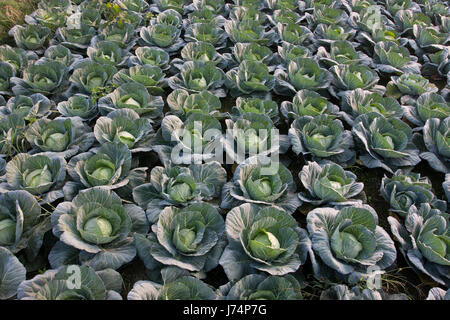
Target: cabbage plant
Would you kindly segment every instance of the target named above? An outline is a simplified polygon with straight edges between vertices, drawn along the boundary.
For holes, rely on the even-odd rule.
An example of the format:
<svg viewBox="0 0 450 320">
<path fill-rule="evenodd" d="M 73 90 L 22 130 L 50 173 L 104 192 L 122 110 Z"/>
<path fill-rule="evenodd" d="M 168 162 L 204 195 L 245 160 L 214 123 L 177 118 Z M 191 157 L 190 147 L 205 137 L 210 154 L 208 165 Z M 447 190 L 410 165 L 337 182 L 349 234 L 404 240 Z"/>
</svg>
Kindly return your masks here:
<svg viewBox="0 0 450 320">
<path fill-rule="evenodd" d="M 15 77 L 16 73 L 15 69 L 9 63 L 3 62 L 0 61 L 0 94 L 9 95 L 11 95 L 11 88 L 13 84 L 11 81 L 11 78 Z"/>
<path fill-rule="evenodd" d="M 329 66 L 344 64 L 346 65 L 351 64 L 371 65 L 372 59 L 360 51 L 356 51 L 353 44 L 351 42 L 344 40 L 336 40 L 331 43 L 329 51 L 324 47 L 319 47 L 318 49 L 317 56 L 321 62 Z"/>
<path fill-rule="evenodd" d="M 168 9 L 164 11 L 159 13 L 156 17 L 149 22 L 152 24 L 157 24 L 170 25 L 174 26 L 178 28 L 181 27 L 181 26 L 183 22 L 183 18 L 181 14 L 175 10 L 171 9 Z"/>
<path fill-rule="evenodd" d="M 340 26 L 342 25 L 326 24 L 318 24 L 313 33 L 314 33 L 317 43 L 316 45 L 319 44 L 326 47 L 333 44 L 337 41 L 348 41 L 356 47 L 360 45 L 356 42 L 354 40 L 357 30 L 353 29 L 348 25 Z"/>
<path fill-rule="evenodd" d="M 412 34 L 413 26 L 416 25 L 423 27 L 429 26 L 431 23 L 431 19 L 425 14 L 419 11 L 415 11 L 408 9 L 404 9 L 406 10 L 401 10 L 397 11 L 394 17 L 394 21 L 399 30 L 401 30 L 404 35 L 408 33 Z"/>
<path fill-rule="evenodd" d="M 374 70 L 367 66 L 356 64 L 349 64 L 351 65 L 338 66 L 334 66 L 330 69 L 333 74 L 334 78 L 333 83 L 338 90 L 343 90 L 337 93 L 333 87 L 329 88 L 330 93 L 335 96 L 341 96 L 346 93 L 346 91 L 358 89 L 358 88 L 384 94 L 385 90 L 383 86 L 377 84 L 379 80 L 379 76 L 377 74 Z"/>
<path fill-rule="evenodd" d="M 86 1 L 76 0 L 71 0 L 74 4 L 78 4 L 80 9 L 85 9 L 100 10 L 101 8 L 101 3 L 100 1 L 84 2 Z M 55 1 L 59 1 L 60 0 L 53 0 Z M 64 1 L 66 0 L 62 0 Z"/>
<path fill-rule="evenodd" d="M 450 203 L 450 174 L 448 173 L 445 175 L 445 179 L 443 183 L 442 184 L 443 189 L 446 196 L 448 202 L 449 201 Z"/>
<path fill-rule="evenodd" d="M 351 10 L 350 8 L 350 12 L 355 11 L 353 14 L 351 14 L 348 21 L 349 25 L 365 33 L 369 32 L 369 33 L 373 30 L 378 30 L 385 31 L 386 27 L 392 28 L 393 24 L 392 22 L 387 16 L 380 14 L 379 17 L 379 21 L 374 22 L 373 16 L 374 12 L 379 12 L 382 10 L 382 6 L 381 6 L 376 3 L 369 3 L 367 6 L 367 2 L 363 2 L 360 6 L 356 5 L 357 1 Z"/>
<path fill-rule="evenodd" d="M 398 11 L 406 9 L 416 10 L 420 10 L 419 4 L 411 1 L 399 0 L 390 0 L 386 1 L 386 10 L 387 10 L 386 14 L 388 15 L 395 16 Z"/>
<path fill-rule="evenodd" d="M 209 11 L 216 15 L 223 13 L 225 9 L 225 1 L 223 0 L 193 0 L 192 3 L 192 8 L 196 10 L 200 10 L 204 9 Z"/>
<path fill-rule="evenodd" d="M 409 101 L 413 97 L 417 97 L 427 92 L 433 93 L 438 91 L 438 88 L 433 84 L 429 82 L 429 80 L 418 74 L 407 73 L 400 76 L 392 76 L 390 82 L 386 86 L 386 95 L 392 97 L 397 98 L 401 98 L 401 102 L 405 101 Z"/>
<path fill-rule="evenodd" d="M 181 14 L 184 12 L 184 6 L 186 1 L 184 0 L 155 0 L 151 6 L 150 4 L 150 10 L 153 12 L 159 13 L 170 9 L 174 10 Z"/>
<path fill-rule="evenodd" d="M 183 120 L 184 120 L 192 114 L 196 114 L 198 113 L 207 115 L 218 116 L 220 115 L 219 111 L 222 106 L 220 99 L 215 95 L 207 91 L 203 91 L 199 93 L 194 93 L 190 94 L 187 90 L 183 89 L 176 89 L 170 93 L 167 97 L 167 103 L 170 109 L 170 113 L 174 115 Z"/>
<path fill-rule="evenodd" d="M 310 14 L 306 15 L 306 19 L 310 26 L 314 26 L 318 24 L 323 24 L 336 25 L 345 23 L 349 17 L 347 13 L 342 9 L 335 6 L 331 6 L 324 4 L 318 4 L 314 6 L 314 11 Z"/>
<path fill-rule="evenodd" d="M 187 42 L 192 41 L 200 41 L 212 44 L 217 48 L 215 49 L 220 49 L 226 46 L 227 35 L 223 29 L 212 22 L 206 22 L 204 23 L 192 23 L 186 27 L 184 37 Z"/>
<path fill-rule="evenodd" d="M 32 261 L 36 258 L 43 243 L 44 234 L 51 229 L 50 218 L 41 216 L 41 208 L 38 202 L 32 194 L 24 190 L 19 190 L 15 191 L 9 191 L 5 192 L 0 195 L 0 245 L 15 254 L 23 251 L 26 261 Z"/>
<path fill-rule="evenodd" d="M 435 287 L 430 289 L 427 297 L 426 300 L 450 300 L 450 289 L 446 291 L 438 287 Z"/>
<path fill-rule="evenodd" d="M 233 67 L 238 66 L 242 61 L 247 60 L 261 62 L 267 65 L 271 71 L 275 67 L 271 66 L 275 61 L 276 57 L 270 48 L 266 46 L 260 45 L 256 43 L 236 43 L 232 49 L 232 53 L 225 53 L 224 56 L 229 62 L 229 67 Z"/>
<path fill-rule="evenodd" d="M 97 88 L 105 87 L 109 83 L 113 76 L 117 71 L 115 67 L 111 65 L 107 65 L 96 62 L 92 60 L 84 60 L 75 64 L 73 72 L 69 78 L 75 88 L 71 89 L 74 91 L 78 91 L 78 93 L 82 93 L 89 94 L 93 93 Z"/>
<path fill-rule="evenodd" d="M 70 70 L 72 66 L 80 60 L 82 59 L 82 56 L 78 54 L 74 54 L 66 47 L 62 45 L 54 45 L 49 47 L 45 50 L 44 57 L 48 59 L 60 62 L 64 64 Z"/>
<path fill-rule="evenodd" d="M 62 11 L 57 8 L 48 7 L 44 9 L 39 8 L 30 14 L 26 15 L 24 19 L 27 24 L 33 26 L 44 26 L 53 31 L 57 28 L 64 25 L 66 22 L 67 12 Z"/>
<path fill-rule="evenodd" d="M 276 102 L 272 100 L 263 100 L 259 98 L 249 98 L 237 97 L 235 104 L 232 108 L 232 117 L 235 122 L 240 118 L 244 116 L 244 114 L 249 113 L 262 114 L 268 116 L 272 121 L 276 125 L 279 121 L 279 113 L 278 106 Z"/>
<path fill-rule="evenodd" d="M 244 22 L 244 23 L 254 21 L 261 25 L 266 25 L 266 16 L 257 8 L 261 9 L 262 2 L 253 0 L 238 0 L 234 1 L 234 5 L 228 5 L 226 9 L 229 11 L 228 18 L 239 23 Z"/>
<path fill-rule="evenodd" d="M 55 35 L 55 42 L 63 45 L 71 50 L 76 52 L 85 51 L 89 47 L 91 40 L 97 33 L 96 29 L 87 25 L 85 26 L 79 26 L 78 28 L 62 27 L 57 29 Z"/>
<path fill-rule="evenodd" d="M 72 5 L 70 0 L 47 0 L 49 1 L 42 2 L 38 4 L 38 9 L 39 9 L 48 10 L 46 9 L 52 8 L 59 11 L 63 13 L 67 11 L 73 10 Z"/>
<path fill-rule="evenodd" d="M 438 283 L 450 287 L 450 281 L 449 273 L 450 265 L 448 250 L 449 220 L 448 214 L 437 209 L 433 209 L 429 204 L 423 203 L 419 207 L 411 206 L 405 219 L 404 225 L 402 224 L 393 217 L 388 217 L 392 232 L 400 246 L 400 250 L 405 257 L 408 263 L 417 273 L 426 275 Z"/>
<path fill-rule="evenodd" d="M 239 65 L 239 67 L 233 69 L 228 72 L 227 71 L 225 85 L 230 89 L 230 93 L 232 96 L 247 95 L 255 96 L 256 95 L 266 95 L 275 87 L 275 80 L 273 75 L 271 75 L 269 69 L 263 62 L 250 60 L 243 60 Z"/>
<path fill-rule="evenodd" d="M 133 28 L 139 28 L 144 22 L 146 18 L 146 14 L 138 13 L 133 11 L 127 10 L 129 11 L 121 12 L 120 17 L 121 21 L 118 22 L 118 24 L 124 23 L 129 24 L 133 26 Z"/>
<path fill-rule="evenodd" d="M 407 38 L 402 38 L 400 32 L 397 31 L 394 26 L 387 26 L 377 27 L 375 23 L 375 25 L 370 27 L 372 29 L 368 32 L 360 32 L 355 38 L 358 42 L 364 46 L 369 53 L 374 48 L 377 43 L 390 41 L 398 45 L 404 46 L 409 42 Z M 367 18 L 371 19 L 370 17 Z"/>
<path fill-rule="evenodd" d="M 287 72 L 280 68 L 275 71 L 276 84 L 275 89 L 275 93 L 282 95 L 290 95 L 297 92 L 297 90 L 307 89 L 316 91 L 320 89 L 328 88 L 333 78 L 330 72 L 325 69 L 320 67 L 318 63 L 312 58 L 296 58 L 290 61 L 288 65 Z"/>
<path fill-rule="evenodd" d="M 90 96 L 82 94 L 76 94 L 72 96 L 67 100 L 58 103 L 57 108 L 58 112 L 65 117 L 80 117 L 81 119 L 89 121 L 96 117 L 98 113 L 97 105 L 93 101 Z"/>
<path fill-rule="evenodd" d="M 414 142 L 420 150 L 420 157 L 428 162 L 428 163 L 434 170 L 445 173 L 448 173 L 450 168 L 450 148 L 449 139 L 450 133 L 449 129 L 450 123 L 450 117 L 444 118 L 446 119 L 432 118 L 428 119 L 425 123 L 422 134 L 416 133 L 413 138 Z"/>
<path fill-rule="evenodd" d="M 25 137 L 34 150 L 38 152 L 54 152 L 58 153 L 65 158 L 69 158 L 90 148 L 95 141 L 94 135 L 89 127 L 78 117 L 66 118 L 60 117 L 52 120 L 45 118 L 39 119 L 29 126 L 29 127 L 25 133 Z"/>
<path fill-rule="evenodd" d="M 221 6 L 220 2 L 212 5 L 208 5 L 201 7 L 195 8 L 195 3 L 186 6 L 186 11 L 191 11 L 187 15 L 187 19 L 183 20 L 185 25 L 199 23 L 210 23 L 216 26 L 222 27 L 226 20 L 222 15 L 214 13 L 217 9 L 221 14 L 225 13 L 221 10 L 225 8 L 220 9 L 214 8 L 217 6 Z M 222 0 L 222 7 L 224 4 Z"/>
<path fill-rule="evenodd" d="M 17 293 L 18 288 L 21 283 L 26 280 L 26 270 L 25 268 L 16 256 L 7 249 L 1 246 L 0 247 L 0 274 L 2 281 L 0 284 L 0 299 L 5 300 L 14 297 Z"/>
<path fill-rule="evenodd" d="M 91 149 L 90 151 L 76 155 L 68 163 L 68 172 L 70 176 L 76 183 L 79 189 L 98 187 L 109 190 L 113 189 L 122 188 L 119 192 L 126 193 L 131 193 L 131 188 L 145 181 L 146 175 L 145 168 L 132 168 L 132 155 L 126 144 L 114 141 L 104 143 L 97 149 Z M 71 189 L 76 186 L 66 184 L 66 188 Z M 75 190 L 71 190 L 71 193 L 75 193 Z M 69 198 L 68 193 L 65 198 Z"/>
<path fill-rule="evenodd" d="M 138 47 L 135 51 L 135 56 L 130 56 L 128 62 L 129 66 L 142 65 L 150 65 L 159 67 L 163 70 L 167 70 L 169 67 L 168 62 L 169 64 L 169 54 L 163 49 L 156 47 Z"/>
<path fill-rule="evenodd" d="M 219 259 L 226 244 L 224 234 L 225 224 L 223 219 L 215 207 L 207 203 L 200 202 L 189 205 L 183 208 L 171 207 L 164 208 L 160 213 L 158 221 L 152 227 L 152 232 L 146 236 L 137 233 L 135 237 L 137 251 L 146 268 L 151 270 L 158 269 L 162 266 L 174 266 L 192 272 L 207 272 L 213 269 L 218 265 Z"/>
<path fill-rule="evenodd" d="M 388 97 L 384 97 L 380 94 L 359 88 L 345 93 L 342 97 L 341 111 L 339 114 L 349 125 L 353 126 L 355 120 L 359 115 L 374 112 L 379 114 L 387 118 L 393 117 L 398 118 L 402 117 L 404 110 L 395 98 Z"/>
<path fill-rule="evenodd" d="M 295 45 L 284 42 L 283 42 L 281 46 L 278 46 L 278 55 L 281 61 L 283 66 L 286 67 L 289 65 L 290 61 L 295 60 L 298 58 L 307 58 L 312 56 L 311 51 L 307 48 L 303 46 Z"/>
<path fill-rule="evenodd" d="M 118 2 L 119 6 L 130 11 L 138 13 L 142 13 L 147 11 L 149 7 L 149 4 L 144 0 L 119 0 Z"/>
<path fill-rule="evenodd" d="M 422 69 L 422 74 L 429 76 L 437 72 L 441 77 L 447 78 L 447 84 L 449 81 L 448 73 L 450 70 L 450 62 L 449 58 L 450 54 L 450 50 L 447 46 L 445 48 L 436 52 L 423 55 L 423 59 L 425 63 L 423 64 Z"/>
<path fill-rule="evenodd" d="M 174 54 L 180 49 L 184 46 L 185 42 L 180 38 L 181 30 L 175 26 L 171 25 L 163 24 L 159 24 L 157 23 L 146 27 L 141 28 L 140 33 L 140 44 L 144 46 L 153 46 L 163 48 L 166 52 L 170 54 Z"/>
<path fill-rule="evenodd" d="M 67 67 L 63 63 L 45 58 L 43 58 L 38 61 L 30 65 L 23 70 L 22 78 L 12 77 L 11 82 L 15 85 L 12 89 L 15 95 L 31 95 L 35 93 L 41 93 L 45 95 L 50 95 L 62 92 L 66 87 L 68 71 Z"/>
<path fill-rule="evenodd" d="M 243 8 L 247 10 L 245 11 L 256 11 L 263 8 L 265 4 L 264 1 L 252 0 L 234 0 L 232 1 L 236 6 L 238 8 Z"/>
<path fill-rule="evenodd" d="M 7 155 L 13 155 L 16 153 L 23 151 L 27 151 L 28 147 L 24 138 L 24 133 L 26 129 L 26 125 L 24 119 L 20 115 L 16 114 L 10 114 L 6 115 L 2 115 L 0 118 L 0 154 L 4 157 Z"/>
<path fill-rule="evenodd" d="M 209 201 L 219 197 L 222 188 L 226 181 L 226 172 L 217 161 L 214 161 L 203 164 L 192 164 L 187 167 L 176 166 L 162 167 L 158 166 L 153 168 L 150 174 L 150 182 L 139 185 L 133 191 L 133 198 L 146 212 L 148 220 L 153 223 L 157 222 L 160 214 L 163 209 L 170 206 L 179 207 L 185 207 L 200 201 Z"/>
<path fill-rule="evenodd" d="M 183 121 L 175 115 L 166 115 L 161 122 L 161 126 L 158 130 L 152 142 L 153 150 L 158 153 L 159 158 L 163 164 L 173 163 L 178 164 L 184 163 L 188 164 L 202 160 L 220 159 L 221 154 L 215 153 L 219 150 L 222 134 L 222 129 L 221 124 L 218 119 L 210 115 L 199 113 L 193 113 Z"/>
<path fill-rule="evenodd" d="M 395 73 L 393 74 L 411 73 L 420 74 L 421 66 L 417 61 L 417 57 L 411 56 L 407 48 L 400 46 L 393 42 L 388 41 L 386 42 L 380 42 L 375 45 L 374 50 L 374 59 L 375 69 L 380 71 L 384 73 Z"/>
<path fill-rule="evenodd" d="M 350 131 L 344 129 L 342 122 L 334 117 L 325 114 L 316 116 L 303 116 L 296 119 L 291 125 L 289 132 L 289 137 L 292 147 L 294 153 L 303 155 L 309 157 L 314 161 L 330 160 L 345 166 L 347 164 L 351 165 L 355 159 L 355 153 L 353 150 L 354 144 L 352 136 Z"/>
<path fill-rule="evenodd" d="M 101 28 L 99 35 L 91 40 L 92 42 L 105 41 L 109 41 L 115 43 L 123 49 L 130 49 L 136 44 L 137 40 L 135 36 L 135 27 L 129 23 L 123 22 L 121 23 L 117 23 L 109 24 Z"/>
<path fill-rule="evenodd" d="M 51 269 L 37 275 L 31 279 L 24 281 L 19 285 L 17 296 L 18 300 L 122 300 L 120 293 L 122 289 L 123 280 L 119 273 L 111 269 L 105 269 L 101 271 L 96 271 L 88 266 L 81 266 L 72 264 L 56 269 Z M 80 280 L 79 284 L 72 283 L 75 281 L 73 277 L 75 273 L 79 274 Z"/>
<path fill-rule="evenodd" d="M 5 174 L 6 170 L 6 166 L 7 162 L 6 161 L 4 158 L 0 157 L 0 176 L 3 176 Z"/>
<path fill-rule="evenodd" d="M 219 295 L 218 299 L 223 300 L 302 300 L 301 286 L 296 278 L 289 274 L 282 276 L 267 276 L 260 274 L 251 274 L 244 277 L 235 283 L 231 282 L 219 288 Z"/>
<path fill-rule="evenodd" d="M 14 48 L 6 44 L 0 46 L 0 61 L 8 63 L 14 68 L 17 73 L 27 67 L 30 62 L 38 59 L 37 55 L 32 51 L 27 51 L 21 48 Z"/>
<path fill-rule="evenodd" d="M 431 190 L 431 183 L 429 179 L 425 177 L 423 178 L 418 174 L 405 172 L 399 169 L 394 174 L 391 179 L 384 175 L 381 183 L 380 192 L 383 197 L 390 205 L 390 210 L 404 218 L 407 216 L 409 208 L 413 205 L 419 208 L 422 203 L 429 203 L 432 207 L 445 211 L 447 207 L 447 202 L 440 200 L 438 200 Z"/>
<path fill-rule="evenodd" d="M 215 46 L 207 42 L 199 41 L 187 43 L 180 52 L 181 59 L 177 58 L 173 59 L 171 63 L 174 66 L 180 70 L 185 61 L 201 62 L 211 62 L 220 67 L 224 67 L 228 64 L 223 55 L 219 54 Z"/>
<path fill-rule="evenodd" d="M 128 58 L 126 50 L 122 49 L 116 42 L 108 41 L 98 41 L 91 46 L 87 48 L 87 56 L 92 60 L 103 65 L 109 65 L 117 67 L 125 66 Z"/>
<path fill-rule="evenodd" d="M 398 168 L 404 167 L 413 166 L 420 162 L 419 152 L 412 142 L 412 130 L 408 125 L 399 119 L 394 117 L 386 118 L 378 113 L 370 112 L 372 113 L 363 114 L 355 118 L 352 130 L 357 145 L 361 147 L 361 152 L 359 159 L 365 167 L 372 168 L 380 167 L 391 173 Z"/>
<path fill-rule="evenodd" d="M 90 10 L 83 10 L 83 4 L 90 5 L 83 1 L 79 8 L 81 12 L 77 12 L 69 16 L 66 23 L 69 25 L 79 27 L 84 26 L 91 27 L 95 29 L 99 28 L 102 22 L 102 18 L 100 10 L 95 8 L 91 8 Z M 94 6 L 96 4 L 91 4 Z"/>
<path fill-rule="evenodd" d="M 136 112 L 131 109 L 119 109 L 108 114 L 107 116 L 98 118 L 94 127 L 94 132 L 96 140 L 102 145 L 109 142 L 119 142 L 124 144 L 129 148 L 132 153 L 137 152 L 151 151 L 150 139 L 153 128 L 150 119 L 140 117 Z"/>
<path fill-rule="evenodd" d="M 357 285 L 350 288 L 345 285 L 335 285 L 323 291 L 320 296 L 320 300 L 409 300 L 408 296 L 404 294 L 390 294 L 380 289 L 378 290 L 366 288 L 364 289 Z"/>
<path fill-rule="evenodd" d="M 224 82 L 225 76 L 224 72 L 220 69 L 216 67 L 214 63 L 210 62 L 199 62 L 187 61 L 182 66 L 179 74 L 168 79 L 168 84 L 173 90 L 180 89 L 184 89 L 191 93 L 198 93 L 206 90 L 219 97 L 225 97 L 226 94 L 223 88 L 221 88 Z"/>
<path fill-rule="evenodd" d="M 37 53 L 42 53 L 45 46 L 48 43 L 51 32 L 49 28 L 46 27 L 39 24 L 33 25 L 27 25 L 23 26 L 19 25 L 14 26 L 9 32 L 8 34 L 14 38 L 16 45 L 20 48 L 27 50 L 35 51 Z"/>
<path fill-rule="evenodd" d="M 414 185 L 415 186 L 419 186 L 425 189 L 431 190 L 432 188 L 430 179 L 427 177 L 422 177 L 420 173 L 411 172 L 410 170 L 404 170 L 400 169 L 395 172 L 391 178 L 385 178 L 392 182 L 398 182 L 406 186 Z"/>
<path fill-rule="evenodd" d="M 409 42 L 410 46 L 419 54 L 422 50 L 430 50 L 443 49 L 450 41 L 448 33 L 444 32 L 440 32 L 439 28 L 435 26 L 423 27 L 418 26 L 420 25 L 414 25 L 413 30 L 414 40 L 411 39 Z"/>
<path fill-rule="evenodd" d="M 6 167 L 6 189 L 15 190 L 24 190 L 38 197 L 43 201 L 49 203 L 64 196 L 62 189 L 64 185 L 66 176 L 66 168 L 67 164 L 63 157 L 53 153 L 40 153 L 32 155 L 25 153 L 20 153 L 13 157 L 8 163 Z"/>
<path fill-rule="evenodd" d="M 271 24 L 271 25 L 276 26 L 280 23 L 283 24 L 287 24 L 292 22 L 297 23 L 299 23 L 302 19 L 299 14 L 295 11 L 288 9 L 284 8 L 282 9 L 278 9 L 273 11 L 272 15 L 267 15 L 267 18 Z"/>
<path fill-rule="evenodd" d="M 419 127 L 416 129 L 422 129 L 427 120 L 432 118 L 436 118 L 442 120 L 450 116 L 450 103 L 445 101 L 444 97 L 436 93 L 427 92 L 420 95 L 411 105 L 407 105 L 403 106 L 406 118 L 412 123 Z"/>
<path fill-rule="evenodd" d="M 301 201 L 295 194 L 296 188 L 293 178 L 289 170 L 283 164 L 259 157 L 252 157 L 243 162 L 235 169 L 233 177 L 231 181 L 226 183 L 222 190 L 222 200 L 220 206 L 224 209 L 231 209 L 245 202 L 256 204 L 263 206 L 271 206 L 285 211 L 291 214 L 301 205 Z"/>
<path fill-rule="evenodd" d="M 285 211 L 272 207 L 261 208 L 254 204 L 247 203 L 230 210 L 226 216 L 225 227 L 228 243 L 219 262 L 222 266 L 229 280 L 236 281 L 249 274 L 260 272 L 264 272 L 274 276 L 280 276 L 295 272 L 300 266 L 304 264 L 311 250 L 311 243 L 305 230 L 299 227 L 297 221 Z"/>
<path fill-rule="evenodd" d="M 363 203 L 360 199 L 355 198 L 363 192 L 364 184 L 356 181 L 357 176 L 350 171 L 346 171 L 340 166 L 332 162 L 320 165 L 315 162 L 308 162 L 302 169 L 299 175 L 300 180 L 306 191 L 298 194 L 300 201 L 310 203 L 315 206 L 320 206 L 327 205 L 331 206 L 335 205 L 339 206 L 352 205 L 356 203 Z"/>
<path fill-rule="evenodd" d="M 223 146 L 228 157 L 239 163 L 250 157 L 258 155 L 266 155 L 280 153 L 285 153 L 289 147 L 289 141 L 287 135 L 278 135 L 278 130 L 274 125 L 271 119 L 267 115 L 260 113 L 246 112 L 234 121 L 230 119 L 225 120 L 227 128 L 226 134 L 222 136 L 222 140 Z"/>
<path fill-rule="evenodd" d="M 331 117 L 336 115 L 339 111 L 339 107 L 332 103 L 327 99 L 316 92 L 307 89 L 303 89 L 298 91 L 291 102 L 289 101 L 282 101 L 280 109 L 281 113 L 285 119 L 289 123 L 297 119 L 304 116 L 308 116 L 315 117 L 323 114 L 328 115 Z"/>
<path fill-rule="evenodd" d="M 316 259 L 313 268 L 315 275 L 320 278 L 329 270 L 334 272 L 338 276 L 346 277 L 348 282 L 359 282 L 361 278 L 364 278 L 369 268 L 377 267 L 381 270 L 385 269 L 393 264 L 396 258 L 396 249 L 393 241 L 385 230 L 378 225 L 378 215 L 371 206 L 353 204 L 352 206 L 339 209 L 329 208 L 317 208 L 309 212 L 307 218 L 307 226 Z"/>
<path fill-rule="evenodd" d="M 230 40 L 235 43 L 257 43 L 263 45 L 270 45 L 277 39 L 277 35 L 274 29 L 267 31 L 266 32 L 266 28 L 257 20 L 245 19 L 241 21 L 230 19 L 225 22 L 224 28 Z"/>
<path fill-rule="evenodd" d="M 145 86 L 149 92 L 151 94 L 156 96 L 164 94 L 164 90 L 167 86 L 167 80 L 164 73 L 160 68 L 156 66 L 145 65 L 143 66 L 134 66 L 127 69 L 123 69 L 114 75 L 113 79 L 113 83 L 119 86 L 125 83 L 139 83 Z"/>
<path fill-rule="evenodd" d="M 126 298 L 129 300 L 216 300 L 216 295 L 212 287 L 200 280 L 187 274 L 181 274 L 181 275 L 173 279 L 168 280 L 161 284 L 154 282 L 145 280 L 136 282 Z"/>
<path fill-rule="evenodd" d="M 278 23 L 276 27 L 277 32 L 281 42 L 286 42 L 295 45 L 302 45 L 308 47 L 312 42 L 314 37 L 311 31 L 307 27 L 293 23 L 294 22 L 290 22 L 286 24 Z"/>
<path fill-rule="evenodd" d="M 132 82 L 123 84 L 107 95 L 99 99 L 98 104 L 99 111 L 103 116 L 115 110 L 125 108 L 133 110 L 141 116 L 147 117 L 151 119 L 156 119 L 161 117 L 164 103 L 162 97 L 150 95 L 145 86 L 139 83 Z"/>
<path fill-rule="evenodd" d="M 299 7 L 299 2 L 296 0 L 265 0 L 264 2 L 269 9 L 278 10 L 295 10 Z"/>
<path fill-rule="evenodd" d="M 82 191 L 70 202 L 61 202 L 53 212 L 51 218 L 53 229 L 53 233 L 60 241 L 55 244 L 49 256 L 49 261 L 53 268 L 57 268 L 63 265 L 71 264 L 70 261 L 75 261 L 81 265 L 90 267 L 97 271 L 109 268 L 116 269 L 129 262 L 135 257 L 136 251 L 133 239 L 133 232 L 146 234 L 148 230 L 148 222 L 142 209 L 133 204 L 122 204 L 122 199 L 113 192 L 102 188 L 92 188 Z"/>
</svg>

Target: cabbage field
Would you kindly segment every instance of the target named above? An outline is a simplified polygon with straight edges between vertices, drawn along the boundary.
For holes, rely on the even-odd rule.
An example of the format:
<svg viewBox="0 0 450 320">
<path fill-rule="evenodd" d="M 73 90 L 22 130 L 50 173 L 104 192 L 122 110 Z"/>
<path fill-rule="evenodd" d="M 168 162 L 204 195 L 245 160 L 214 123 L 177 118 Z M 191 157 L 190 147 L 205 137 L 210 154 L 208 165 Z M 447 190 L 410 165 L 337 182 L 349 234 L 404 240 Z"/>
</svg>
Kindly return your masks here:
<svg viewBox="0 0 450 320">
<path fill-rule="evenodd" d="M 24 22 L 9 29 L 9 42 L 0 44 L 0 300 L 260 300 L 450 300 L 450 103 L 450 9 L 446 1 L 434 0 L 110 0 L 42 0 Z"/>
</svg>

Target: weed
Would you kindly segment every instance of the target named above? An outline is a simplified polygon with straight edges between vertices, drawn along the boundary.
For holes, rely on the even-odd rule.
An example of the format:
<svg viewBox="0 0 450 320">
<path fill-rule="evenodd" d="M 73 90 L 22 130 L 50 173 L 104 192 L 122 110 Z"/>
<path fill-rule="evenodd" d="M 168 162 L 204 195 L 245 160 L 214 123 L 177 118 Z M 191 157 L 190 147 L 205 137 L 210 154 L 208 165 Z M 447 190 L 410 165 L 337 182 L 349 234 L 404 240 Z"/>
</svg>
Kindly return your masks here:
<svg viewBox="0 0 450 320">
<path fill-rule="evenodd" d="M 7 43 L 12 44 L 12 38 L 8 36 L 8 31 L 15 25 L 19 25 L 24 23 L 24 17 L 35 10 L 38 2 L 38 0 L 0 0 L 0 44 Z"/>
</svg>

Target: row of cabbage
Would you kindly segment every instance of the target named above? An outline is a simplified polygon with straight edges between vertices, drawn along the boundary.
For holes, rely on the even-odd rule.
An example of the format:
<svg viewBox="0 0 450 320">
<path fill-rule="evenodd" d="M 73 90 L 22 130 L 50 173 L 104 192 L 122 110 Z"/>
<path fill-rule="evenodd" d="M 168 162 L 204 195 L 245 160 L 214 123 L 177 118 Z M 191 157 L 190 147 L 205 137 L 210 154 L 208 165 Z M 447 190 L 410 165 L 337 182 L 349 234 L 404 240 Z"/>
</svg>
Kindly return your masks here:
<svg viewBox="0 0 450 320">
<path fill-rule="evenodd" d="M 301 299 L 304 283 L 300 270 L 306 265 L 322 283 L 346 283 L 324 290 L 322 299 L 403 299 L 407 297 L 358 287 L 375 269 L 382 273 L 395 265 L 397 250 L 389 234 L 379 224 L 377 212 L 366 203 L 362 182 L 346 168 L 357 163 L 369 168 L 382 168 L 390 174 L 383 178 L 380 192 L 398 218 L 389 217 L 392 232 L 408 262 L 419 274 L 425 274 L 443 287 L 449 288 L 449 221 L 446 202 L 434 196 L 430 180 L 410 170 L 424 159 L 436 172 L 447 173 L 450 159 L 448 83 L 440 90 L 423 76 L 435 75 L 449 81 L 448 9 L 439 1 L 387 1 L 379 4 L 369 1 L 212 1 L 157 1 L 123 0 L 111 2 L 50 0 L 40 2 L 39 9 L 26 18 L 27 25 L 14 27 L 10 32 L 18 47 L 0 46 L 1 92 L 0 146 L 1 154 L 0 236 L 2 272 L 7 280 L 0 283 L 1 298 L 38 299 L 119 299 L 123 293 L 121 274 L 116 271 L 137 257 L 144 263 L 150 281 L 138 281 L 128 295 L 129 299 L 227 298 L 232 299 Z M 225 168 L 216 160 L 204 164 L 172 165 L 170 156 L 174 147 L 180 144 L 192 154 L 186 160 L 211 160 L 218 144 L 224 146 L 225 155 L 235 155 L 240 143 L 246 151 L 229 182 Z M 268 155 L 290 151 L 308 160 L 299 173 L 302 192 L 298 192 L 291 172 L 282 162 L 269 177 L 262 170 L 271 165 Z M 25 281 L 26 271 L 32 271 L 44 241 L 44 234 L 50 231 L 57 240 L 46 257 L 52 269 Z M 260 129 L 273 129 L 286 123 L 291 129 L 262 154 L 259 145 L 272 139 L 255 134 Z M 201 281 L 220 264 L 230 282 L 216 290 Z M 140 155 L 154 150 L 163 164 L 150 169 L 139 166 Z M 301 205 L 312 205 L 305 229 L 291 216 Z M 237 97 L 231 113 L 224 112 L 220 98 Z M 70 283 L 72 272 L 81 272 L 82 285 L 75 289 Z M 435 287 L 428 298 L 444 298 L 446 292 Z M 193 139 L 183 140 L 176 129 L 186 129 Z M 222 123 L 234 133 L 232 141 L 225 137 Z M 208 129 L 216 129 L 217 134 L 207 139 L 203 136 Z M 450 178 L 448 174 L 442 187 L 448 193 Z M 279 107 L 272 95 L 285 96 Z"/>
</svg>

